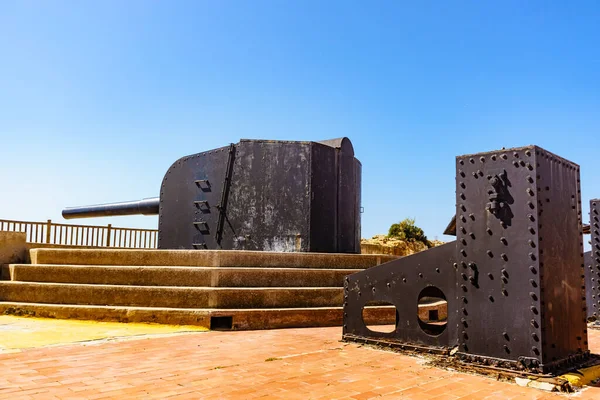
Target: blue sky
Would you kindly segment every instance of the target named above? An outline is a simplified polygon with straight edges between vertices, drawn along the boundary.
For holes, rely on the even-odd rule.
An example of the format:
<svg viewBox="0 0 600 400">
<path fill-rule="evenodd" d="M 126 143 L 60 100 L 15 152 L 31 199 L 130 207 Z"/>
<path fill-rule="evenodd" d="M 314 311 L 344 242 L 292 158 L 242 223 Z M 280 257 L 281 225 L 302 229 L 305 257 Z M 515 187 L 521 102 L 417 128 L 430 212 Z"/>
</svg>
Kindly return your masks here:
<svg viewBox="0 0 600 400">
<path fill-rule="evenodd" d="M 246 138 L 319 140 L 348 135 L 363 166 L 363 237 L 386 232 L 391 223 L 413 216 L 429 237 L 449 240 L 441 234 L 454 210 L 454 159 L 456 155 L 534 143 L 582 165 L 582 195 L 586 220 L 589 198 L 600 196 L 600 178 L 597 172 L 598 134 L 600 127 L 600 8 L 596 2 L 379 1 L 375 2 L 333 1 L 104 1 L 100 2 L 10 1 L 0 2 L 0 218 L 59 221 L 62 207 L 158 196 L 162 176 L 172 162 L 183 155 L 204 151 Z M 141 216 L 77 221 L 87 223 L 156 228 L 158 218 Z"/>
</svg>

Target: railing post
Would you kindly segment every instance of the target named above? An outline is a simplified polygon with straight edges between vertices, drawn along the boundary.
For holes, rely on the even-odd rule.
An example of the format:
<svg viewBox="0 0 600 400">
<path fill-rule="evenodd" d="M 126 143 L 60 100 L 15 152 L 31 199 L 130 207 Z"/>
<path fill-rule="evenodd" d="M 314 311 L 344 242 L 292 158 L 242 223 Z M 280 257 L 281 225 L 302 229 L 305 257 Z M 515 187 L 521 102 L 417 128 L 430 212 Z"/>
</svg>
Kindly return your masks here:
<svg viewBox="0 0 600 400">
<path fill-rule="evenodd" d="M 51 235 L 51 228 L 52 222 L 50 218 L 48 221 L 47 219 L 46 232 L 45 243 L 50 243 Z"/>
<path fill-rule="evenodd" d="M 111 233 L 112 225 L 110 224 L 107 225 L 106 242 L 106 247 L 110 247 Z"/>
</svg>

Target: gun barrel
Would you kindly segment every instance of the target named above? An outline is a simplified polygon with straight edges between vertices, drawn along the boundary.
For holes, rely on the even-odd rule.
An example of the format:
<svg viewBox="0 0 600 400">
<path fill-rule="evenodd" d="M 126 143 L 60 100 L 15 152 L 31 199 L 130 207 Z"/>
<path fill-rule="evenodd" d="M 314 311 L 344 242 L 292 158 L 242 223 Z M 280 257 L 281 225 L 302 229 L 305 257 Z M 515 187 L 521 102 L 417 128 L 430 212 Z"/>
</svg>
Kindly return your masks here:
<svg viewBox="0 0 600 400">
<path fill-rule="evenodd" d="M 63 218 L 68 219 L 102 217 L 115 216 L 134 215 L 157 215 L 159 212 L 159 197 L 154 198 L 148 198 L 140 200 L 86 206 L 70 207 L 65 208 L 62 212 Z"/>
</svg>

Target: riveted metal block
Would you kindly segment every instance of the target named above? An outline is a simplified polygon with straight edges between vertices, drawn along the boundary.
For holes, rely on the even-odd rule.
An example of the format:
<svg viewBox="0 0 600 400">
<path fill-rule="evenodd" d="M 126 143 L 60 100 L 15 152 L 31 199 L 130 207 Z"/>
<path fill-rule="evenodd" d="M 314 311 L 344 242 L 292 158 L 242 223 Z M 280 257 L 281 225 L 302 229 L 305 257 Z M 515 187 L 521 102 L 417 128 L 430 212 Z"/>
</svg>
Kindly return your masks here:
<svg viewBox="0 0 600 400">
<path fill-rule="evenodd" d="M 468 331 L 481 338 L 498 337 L 507 332 L 512 338 L 509 353 L 501 342 L 495 344 L 488 339 L 471 341 L 468 352 L 483 357 L 494 357 L 516 363 L 520 357 L 535 357 L 541 370 L 549 370 L 553 359 L 567 359 L 580 350 L 575 337 L 582 336 L 585 328 L 580 315 L 582 307 L 581 294 L 564 293 L 559 287 L 566 279 L 571 287 L 580 287 L 581 275 L 573 266 L 581 264 L 581 249 L 578 237 L 581 224 L 577 199 L 579 195 L 579 173 L 572 163 L 535 146 L 510 150 L 514 157 L 525 162 L 518 164 L 526 168 L 514 168 L 513 161 L 506 158 L 504 154 L 492 153 L 491 162 L 476 167 L 492 177 L 484 188 L 479 180 L 470 179 L 472 169 L 468 164 L 461 167 L 465 173 L 464 206 L 473 212 L 475 219 L 466 221 L 463 225 L 467 231 L 472 232 L 480 239 L 470 244 L 467 262 L 476 262 L 485 273 L 501 276 L 500 280 L 483 280 L 478 288 L 473 288 L 464 294 L 470 304 L 477 304 L 477 311 L 468 316 Z M 550 324 L 545 321 L 556 320 L 570 319 L 563 324 Z M 547 341 L 560 345 L 544 350 Z M 457 244 L 465 236 L 460 230 L 457 234 Z M 522 321 L 535 321 L 523 330 Z M 498 232 L 499 240 L 490 235 L 489 231 Z M 560 222 L 555 221 L 554 215 L 564 215 Z M 530 349 L 534 348 L 543 350 L 532 355 Z M 458 262 L 464 261 L 459 249 Z M 555 293 L 561 293 L 561 298 L 554 298 Z M 541 319 L 540 325 L 534 319 Z"/>
<path fill-rule="evenodd" d="M 583 288 L 582 272 L 581 211 L 579 180 L 579 167 L 534 145 L 522 148 L 462 156 L 456 158 L 456 217 L 446 229 L 456 233 L 457 241 L 351 275 L 348 287 L 344 338 L 351 340 L 362 338 L 393 340 L 409 346 L 443 348 L 458 346 L 457 355 L 460 359 L 489 366 L 548 372 L 567 367 L 588 356 L 583 292 L 565 291 L 564 287 Z M 437 285 L 448 297 L 448 328 L 437 336 L 426 335 L 417 323 L 415 301 L 421 291 Z M 359 313 L 369 300 L 391 302 L 398 310 L 395 331 L 388 333 L 369 331 Z M 376 297 L 359 296 L 370 284 L 377 288 L 394 277 L 398 281 L 416 273 L 422 278 L 383 293 L 368 291 Z M 600 215 L 596 226 L 600 232 Z M 436 267 L 437 274 L 430 273 Z"/>
<path fill-rule="evenodd" d="M 594 257 L 594 253 L 599 250 L 595 247 L 600 243 L 600 225 L 599 221 L 600 211 L 600 199 L 594 199 L 590 201 L 590 225 L 583 231 L 591 234 L 590 242 L 592 245 L 592 250 L 584 254 L 584 269 L 586 306 L 587 316 L 589 320 L 600 320 L 600 313 L 596 306 L 596 299 L 600 297 L 600 286 L 595 278 L 600 272 L 600 257 Z"/>
</svg>

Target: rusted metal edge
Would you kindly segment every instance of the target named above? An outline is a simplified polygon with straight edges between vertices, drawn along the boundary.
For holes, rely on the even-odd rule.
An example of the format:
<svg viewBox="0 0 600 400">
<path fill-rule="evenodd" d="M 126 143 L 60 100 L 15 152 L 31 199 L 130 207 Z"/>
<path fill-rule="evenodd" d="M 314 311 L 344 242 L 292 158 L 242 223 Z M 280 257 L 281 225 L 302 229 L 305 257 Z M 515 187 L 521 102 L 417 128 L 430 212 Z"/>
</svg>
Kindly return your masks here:
<svg viewBox="0 0 600 400">
<path fill-rule="evenodd" d="M 445 229 L 443 233 L 445 235 L 456 236 L 456 215 L 454 215 L 449 223 Z"/>
<path fill-rule="evenodd" d="M 422 346 L 392 340 L 368 338 L 349 334 L 343 334 L 343 340 L 372 345 L 389 348 L 412 351 L 429 354 L 444 355 L 449 355 L 449 349 L 445 348 Z"/>
<path fill-rule="evenodd" d="M 522 372 L 526 374 L 541 377 L 556 376 L 577 368 L 581 368 L 596 363 L 600 360 L 597 355 L 593 355 L 588 351 L 572 355 L 566 358 L 549 363 L 542 364 L 537 362 L 537 359 L 531 358 L 532 359 L 524 358 L 516 361 L 463 353 L 456 353 L 457 358 L 469 365 L 477 365 L 480 367 L 505 371 Z"/>
<path fill-rule="evenodd" d="M 438 356 L 449 356 L 436 358 L 436 366 L 459 368 L 484 374 L 501 373 L 514 377 L 555 378 L 570 371 L 597 365 L 600 361 L 600 356 L 587 352 L 574 355 L 568 358 L 550 363 L 540 364 L 532 368 L 527 365 L 527 360 L 518 361 L 494 358 L 462 353 L 451 354 L 451 350 L 447 348 L 421 346 L 392 340 L 368 338 L 345 333 L 342 338 L 343 341 L 355 342 L 372 346 L 383 349 L 402 350 L 412 353 L 426 354 Z"/>
</svg>

